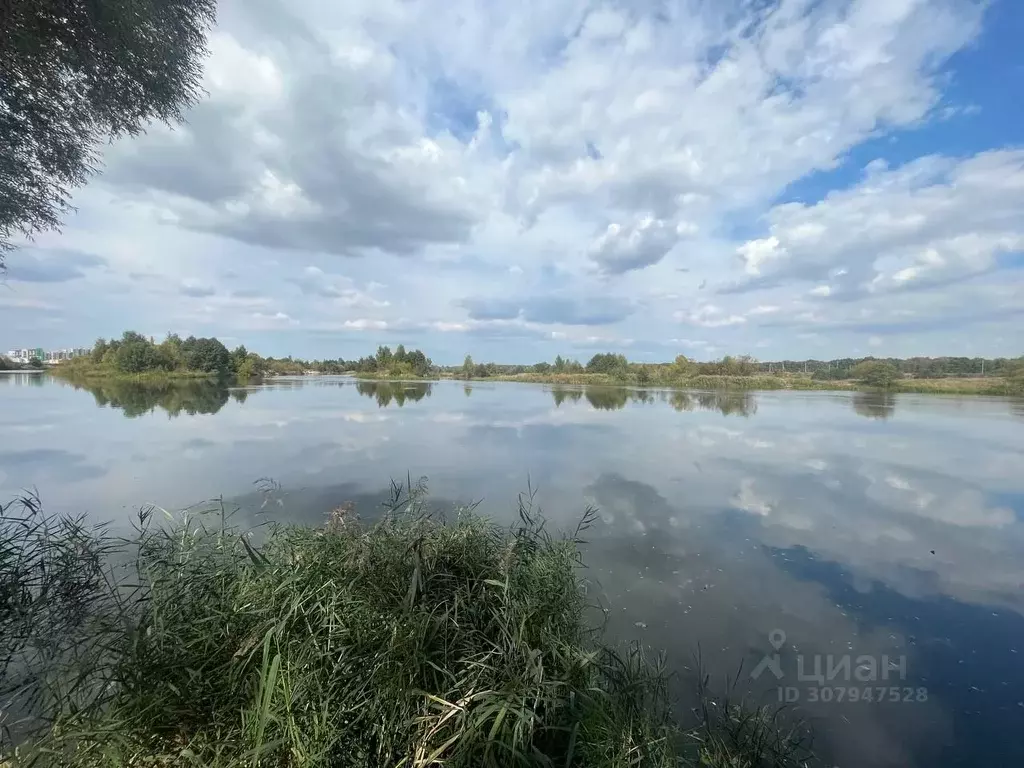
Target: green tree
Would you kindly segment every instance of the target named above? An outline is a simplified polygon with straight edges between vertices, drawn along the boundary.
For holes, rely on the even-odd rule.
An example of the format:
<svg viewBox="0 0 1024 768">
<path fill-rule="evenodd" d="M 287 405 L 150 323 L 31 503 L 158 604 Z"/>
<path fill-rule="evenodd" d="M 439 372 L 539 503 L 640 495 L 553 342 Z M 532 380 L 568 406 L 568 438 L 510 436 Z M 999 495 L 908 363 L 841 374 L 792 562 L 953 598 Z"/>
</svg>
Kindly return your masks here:
<svg viewBox="0 0 1024 768">
<path fill-rule="evenodd" d="M 566 362 L 561 355 L 557 355 L 554 364 L 554 368 L 555 372 L 560 373 L 564 373 L 566 366 Z"/>
<path fill-rule="evenodd" d="M 223 374 L 230 370 L 230 354 L 226 348 L 218 339 L 189 337 L 183 344 L 184 358 L 188 369 L 202 372 Z"/>
<path fill-rule="evenodd" d="M 429 374 L 432 367 L 432 362 L 422 351 L 417 349 L 406 354 L 406 361 L 411 367 L 413 373 L 418 376 L 425 376 Z"/>
<path fill-rule="evenodd" d="M 246 363 L 249 355 L 247 350 L 244 345 L 240 345 L 231 352 L 230 359 L 230 369 L 236 373 L 239 373 L 241 366 Z"/>
<path fill-rule="evenodd" d="M 99 145 L 119 136 L 138 134 L 153 119 L 175 124 L 201 94 L 202 63 L 206 54 L 206 32 L 215 20 L 216 0 L 169 0 L 129 2 L 115 0 L 5 0 L 0 18 L 4 30 L 0 34 L 0 135 L 5 145 L 0 157 L 0 265 L 16 234 L 29 235 L 59 226 L 61 215 L 68 210 L 72 190 L 84 183 L 97 167 Z"/>
<path fill-rule="evenodd" d="M 175 371 L 184 366 L 184 362 L 182 350 L 182 341 L 178 335 L 169 333 L 163 342 L 156 346 L 157 365 L 166 371 Z"/>
<path fill-rule="evenodd" d="M 861 381 L 869 386 L 886 388 L 892 385 L 900 376 L 899 369 L 892 363 L 886 361 L 869 359 L 862 362 L 853 367 L 850 373 L 853 378 Z"/>
<path fill-rule="evenodd" d="M 108 349 L 108 345 L 106 340 L 100 337 L 95 343 L 90 355 L 92 362 L 97 363 L 101 363 L 104 359 L 106 353 Z"/>
<path fill-rule="evenodd" d="M 257 359 L 255 355 L 250 355 L 236 367 L 236 375 L 239 381 L 245 382 L 258 375 L 257 366 Z"/>
<path fill-rule="evenodd" d="M 674 363 L 676 377 L 683 378 L 687 377 L 694 374 L 696 368 L 695 364 L 684 355 L 681 354 L 676 356 Z"/>
<path fill-rule="evenodd" d="M 114 354 L 114 364 L 120 372 L 137 374 L 157 368 L 157 356 L 155 347 L 142 337 L 131 339 L 119 345 Z M 125 337 L 128 337 L 130 332 L 126 332 Z"/>
<path fill-rule="evenodd" d="M 587 371 L 593 373 L 602 373 L 610 375 L 620 375 L 626 371 L 628 367 L 628 361 L 622 354 L 606 353 L 607 354 L 598 353 L 593 356 L 586 366 Z"/>
<path fill-rule="evenodd" d="M 545 374 L 552 370 L 552 364 L 545 362 L 541 362 L 533 365 L 533 369 L 534 373 Z"/>
<path fill-rule="evenodd" d="M 466 379 L 472 378 L 475 371 L 474 363 L 471 355 L 467 354 L 464 360 L 462 368 L 463 377 Z"/>
</svg>

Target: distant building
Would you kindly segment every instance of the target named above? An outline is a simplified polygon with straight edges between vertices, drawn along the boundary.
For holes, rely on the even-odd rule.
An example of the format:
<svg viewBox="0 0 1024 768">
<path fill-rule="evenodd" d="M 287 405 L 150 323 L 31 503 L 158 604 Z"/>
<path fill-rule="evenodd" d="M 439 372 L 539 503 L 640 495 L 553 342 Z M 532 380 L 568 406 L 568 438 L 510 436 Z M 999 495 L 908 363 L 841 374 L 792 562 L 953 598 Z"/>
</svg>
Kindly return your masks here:
<svg viewBox="0 0 1024 768">
<path fill-rule="evenodd" d="M 79 348 L 72 348 L 68 349 L 56 350 L 46 352 L 43 361 L 47 363 L 54 364 L 85 355 L 89 353 L 89 349 Z"/>
<path fill-rule="evenodd" d="M 36 359 L 48 364 L 55 364 L 88 354 L 90 350 L 85 348 L 72 348 L 49 351 L 39 348 L 21 348 L 8 351 L 6 355 L 12 362 L 26 364 Z"/>
</svg>

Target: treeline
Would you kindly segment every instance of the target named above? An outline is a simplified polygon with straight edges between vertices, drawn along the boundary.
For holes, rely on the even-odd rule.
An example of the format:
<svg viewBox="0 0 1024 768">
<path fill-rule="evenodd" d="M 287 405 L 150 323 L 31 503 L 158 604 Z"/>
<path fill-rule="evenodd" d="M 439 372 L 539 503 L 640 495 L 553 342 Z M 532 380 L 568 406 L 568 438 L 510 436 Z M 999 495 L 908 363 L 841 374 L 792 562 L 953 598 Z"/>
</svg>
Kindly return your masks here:
<svg viewBox="0 0 1024 768">
<path fill-rule="evenodd" d="M 762 372 L 785 373 L 809 373 L 817 379 L 838 380 L 850 378 L 849 372 L 858 365 L 867 361 L 880 362 L 892 365 L 901 376 L 925 379 L 960 377 L 979 377 L 984 376 L 1003 377 L 1013 375 L 1021 362 L 1021 358 L 943 357 L 880 358 L 870 357 L 860 358 L 842 358 L 827 360 L 816 359 L 768 361 L 759 363 Z"/>
<path fill-rule="evenodd" d="M 414 377 L 424 378 L 437 375 L 437 369 L 431 360 L 419 349 L 408 350 L 400 343 L 393 352 L 389 346 L 379 346 L 375 355 L 348 361 L 343 359 L 316 361 L 309 363 L 309 369 L 324 374 L 339 374 L 352 372 L 393 378 Z"/>
<path fill-rule="evenodd" d="M 444 369 L 447 374 L 469 379 L 528 375 L 545 376 L 567 376 L 591 374 L 601 375 L 619 381 L 643 385 L 650 384 L 669 383 L 684 378 L 704 375 L 751 376 L 761 371 L 760 365 L 749 356 L 732 357 L 728 356 L 719 361 L 707 362 L 695 362 L 681 355 L 672 363 L 631 363 L 624 355 L 616 353 L 599 353 L 592 356 L 585 365 L 574 359 L 557 356 L 553 363 L 541 362 L 530 365 L 505 365 L 493 363 L 476 363 L 471 356 L 467 355 L 461 367 L 451 366 Z"/>
<path fill-rule="evenodd" d="M 857 380 L 876 386 L 885 386 L 899 379 L 932 379 L 962 377 L 1002 377 L 1013 379 L 1024 377 L 1024 358 L 1011 359 L 959 358 L 845 358 L 828 361 L 812 360 L 759 361 L 748 355 L 726 356 L 718 360 L 699 362 L 680 354 L 670 363 L 639 363 L 630 361 L 622 354 L 609 352 L 594 354 L 586 364 L 559 356 L 553 363 L 542 362 L 531 365 L 504 365 L 493 363 L 476 363 L 468 355 L 461 367 L 452 366 L 444 369 L 446 373 L 460 378 L 473 379 L 501 376 L 531 377 L 549 377 L 594 374 L 619 382 L 646 385 L 670 384 L 702 377 L 745 377 L 766 376 L 807 377 L 819 381 L 840 381 Z"/>
<path fill-rule="evenodd" d="M 556 357 L 554 364 L 544 362 L 531 365 L 515 364 L 501 364 L 493 362 L 483 363 L 478 363 L 474 361 L 471 355 L 467 355 L 462 366 L 448 366 L 443 369 L 445 373 L 467 379 L 477 379 L 502 376 L 513 376 L 529 373 L 547 374 L 551 373 L 566 374 L 578 374 L 586 372 L 584 366 L 577 360 L 567 359 L 560 356 Z"/>
<path fill-rule="evenodd" d="M 265 360 L 241 346 L 230 352 L 217 338 L 199 338 L 192 336 L 182 339 L 178 334 L 170 334 L 160 343 L 135 331 L 126 331 L 120 339 L 98 339 L 89 354 L 60 364 L 58 370 L 72 375 L 77 372 L 86 374 L 139 376 L 144 374 L 230 376 L 246 379 L 263 375 L 267 367 Z"/>
<path fill-rule="evenodd" d="M 34 357 L 28 364 L 16 363 L 6 356 L 0 355 L 0 371 L 7 371 L 30 370 L 40 369 L 44 367 L 42 361 Z"/>
</svg>

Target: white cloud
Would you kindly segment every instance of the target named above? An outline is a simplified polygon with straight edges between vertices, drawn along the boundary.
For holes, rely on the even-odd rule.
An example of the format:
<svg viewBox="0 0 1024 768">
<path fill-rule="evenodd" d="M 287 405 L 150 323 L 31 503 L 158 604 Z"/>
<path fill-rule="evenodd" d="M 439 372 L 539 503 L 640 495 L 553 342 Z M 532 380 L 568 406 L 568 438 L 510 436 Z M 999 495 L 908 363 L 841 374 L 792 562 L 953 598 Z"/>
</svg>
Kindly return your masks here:
<svg viewBox="0 0 1024 768">
<path fill-rule="evenodd" d="M 375 320 L 363 318 L 352 320 L 345 320 L 342 326 L 347 329 L 359 331 L 372 330 L 386 330 L 389 326 L 387 322 L 382 320 Z"/>
<path fill-rule="evenodd" d="M 994 267 L 998 255 L 1024 250 L 1024 222 L 1018 213 L 1024 206 L 1024 150 L 1000 150 L 961 159 L 929 156 L 895 169 L 870 168 L 862 182 L 849 189 L 833 193 L 817 204 L 786 203 L 769 211 L 772 235 L 766 240 L 753 240 L 741 246 L 740 253 L 759 253 L 771 244 L 772 259 L 761 258 L 757 265 L 771 265 L 755 274 L 790 279 L 843 278 L 840 284 L 853 291 L 889 292 L 916 283 L 966 277 Z M 821 284 L 810 291 L 813 296 L 828 296 L 835 288 Z"/>
<path fill-rule="evenodd" d="M 554 358 L 560 343 L 626 343 L 653 355 L 683 322 L 707 331 L 703 352 L 753 350 L 770 327 L 795 329 L 771 339 L 773 355 L 800 356 L 812 339 L 841 356 L 869 335 L 884 333 L 888 350 L 911 352 L 921 334 L 949 319 L 993 325 L 985 344 L 1013 337 L 1014 320 L 1024 304 L 996 274 L 1024 247 L 1024 151 L 1000 146 L 971 154 L 869 163 L 861 180 L 849 184 L 851 149 L 906 128 L 924 128 L 960 107 L 945 94 L 952 55 L 978 40 L 985 9 L 974 1 L 783 0 L 757 11 L 745 0 L 625 7 L 588 0 L 530 1 L 512 6 L 471 2 L 242 3 L 224 0 L 204 77 L 209 96 L 173 131 L 160 126 L 106 150 L 104 172 L 74 200 L 79 209 L 63 230 L 8 259 L 18 303 L 0 298 L 0 324 L 14 333 L 65 346 L 120 332 L 122 325 L 250 332 L 248 347 L 321 357 L 333 331 L 349 356 L 361 352 L 351 329 L 413 335 L 438 360 L 459 361 L 468 346 L 492 359 Z M 59 245 L 99 259 L 87 268 L 54 272 L 44 251 Z M 812 175 L 821 189 L 808 201 L 775 204 Z M 900 134 L 899 157 L 913 157 L 913 135 Z M 24 275 L 50 276 L 43 283 L 17 279 L 20 257 Z M 39 306 L 60 307 L 41 323 Z"/>
<path fill-rule="evenodd" d="M 682 224 L 673 227 L 667 222 L 648 215 L 625 227 L 617 223 L 609 224 L 605 232 L 595 239 L 589 250 L 591 258 L 603 269 L 611 273 L 620 273 L 635 269 L 641 269 L 657 262 L 672 248 L 677 238 L 684 234 L 692 233 L 692 227 Z"/>
<path fill-rule="evenodd" d="M 710 304 L 704 304 L 688 312 L 678 311 L 673 315 L 677 321 L 686 322 L 707 328 L 717 328 L 742 324 L 746 323 L 746 318 L 740 315 L 728 314 L 720 307 Z"/>
</svg>

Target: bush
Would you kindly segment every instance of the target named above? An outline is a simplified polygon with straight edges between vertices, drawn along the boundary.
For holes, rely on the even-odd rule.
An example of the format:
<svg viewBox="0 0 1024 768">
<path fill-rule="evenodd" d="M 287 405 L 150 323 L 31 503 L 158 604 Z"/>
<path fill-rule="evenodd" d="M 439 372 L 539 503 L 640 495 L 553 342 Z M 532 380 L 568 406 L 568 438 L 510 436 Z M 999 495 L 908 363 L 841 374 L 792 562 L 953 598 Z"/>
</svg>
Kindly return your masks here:
<svg viewBox="0 0 1024 768">
<path fill-rule="evenodd" d="M 593 356 L 586 366 L 586 371 L 592 373 L 602 373 L 612 375 L 622 375 L 628 370 L 628 362 L 624 355 L 611 353 L 598 353 Z"/>
<path fill-rule="evenodd" d="M 887 388 L 901 377 L 899 370 L 894 364 L 885 361 L 875 360 L 866 360 L 852 368 L 850 374 L 853 378 L 861 381 L 869 386 Z"/>
<path fill-rule="evenodd" d="M 211 373 L 225 374 L 230 368 L 231 362 L 231 356 L 224 344 L 215 338 L 200 338 L 190 337 L 181 345 L 186 365 L 189 369 Z"/>
</svg>

